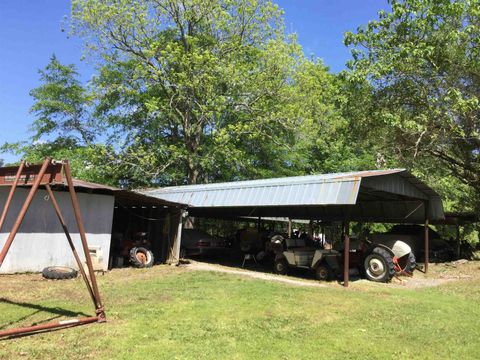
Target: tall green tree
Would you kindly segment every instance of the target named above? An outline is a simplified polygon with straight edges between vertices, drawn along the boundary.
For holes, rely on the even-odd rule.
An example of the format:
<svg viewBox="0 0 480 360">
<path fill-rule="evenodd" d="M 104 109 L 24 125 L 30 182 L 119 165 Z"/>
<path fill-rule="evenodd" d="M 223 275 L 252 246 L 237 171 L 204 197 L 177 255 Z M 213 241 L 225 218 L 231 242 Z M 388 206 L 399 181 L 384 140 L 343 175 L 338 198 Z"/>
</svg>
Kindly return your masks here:
<svg viewBox="0 0 480 360">
<path fill-rule="evenodd" d="M 353 111 L 345 95 L 350 85 L 341 77 L 332 74 L 321 61 L 305 58 L 294 36 L 285 35 L 281 10 L 270 1 L 262 0 L 116 1 L 76 0 L 72 8 L 72 33 L 85 37 L 90 54 L 97 65 L 97 75 L 86 85 L 81 83 L 74 67 L 60 64 L 55 57 L 41 74 L 41 86 L 31 91 L 35 101 L 32 111 L 36 115 L 31 142 L 12 146 L 33 161 L 46 155 L 72 158 L 77 176 L 91 180 L 116 184 L 120 179 L 128 180 L 131 187 L 249 179 L 368 168 L 372 165 L 371 149 L 363 150 L 348 119 L 348 112 Z"/>
<path fill-rule="evenodd" d="M 327 67 L 319 60 L 305 61 L 295 75 L 291 91 L 292 105 L 287 108 L 289 118 L 297 119 L 298 127 L 296 131 L 295 145 L 292 149 L 292 155 L 298 171 L 302 173 L 326 173 L 370 169 L 375 167 L 375 146 L 366 146 L 369 136 L 360 136 L 357 125 L 352 115 L 353 109 L 364 109 L 359 105 L 361 98 L 342 74 L 336 75 L 329 72 Z M 350 103 L 353 98 L 356 104 Z"/>
<path fill-rule="evenodd" d="M 359 28 L 356 33 L 346 33 L 345 44 L 352 47 L 352 59 L 349 63 L 350 71 L 349 78 L 352 82 L 363 83 L 367 81 L 371 84 L 370 121 L 364 123 L 375 133 L 384 132 L 383 145 L 387 152 L 395 153 L 400 161 L 411 166 L 422 165 L 422 173 L 439 171 L 438 176 L 445 176 L 445 170 L 479 199 L 480 195 L 480 90 L 480 2 L 476 0 L 407 0 L 401 1 L 391 0 L 391 12 L 380 11 L 378 20 L 369 22 L 367 26 Z M 470 206 L 478 206 L 478 202 L 472 201 L 475 197 L 470 197 Z"/>
<path fill-rule="evenodd" d="M 76 145 L 90 145 L 95 138 L 97 125 L 91 115 L 91 108 L 93 104 L 93 97 L 84 87 L 79 79 L 79 75 L 74 65 L 62 65 L 54 54 L 45 68 L 39 71 L 41 85 L 29 92 L 35 102 L 30 111 L 36 118 L 32 125 L 33 135 L 32 139 L 36 141 L 43 137 L 61 138 Z"/>
<path fill-rule="evenodd" d="M 119 151 L 118 162 L 126 174 L 136 179 L 156 179 L 161 182 L 192 183 L 235 178 L 240 173 L 255 173 L 255 169 L 264 168 L 275 170 L 290 166 L 287 161 L 272 162 L 272 154 L 279 157 L 287 153 L 289 134 L 296 128 L 291 119 L 279 117 L 280 109 L 288 100 L 290 82 L 298 66 L 303 60 L 301 50 L 294 38 L 285 35 L 280 9 L 270 1 L 260 0 L 188 0 L 184 1 L 164 0 L 137 1 L 131 0 L 74 0 L 72 7 L 72 32 L 86 39 L 88 47 L 99 59 L 99 75 L 95 81 L 99 102 L 96 115 L 115 130 L 111 139 Z"/>
<path fill-rule="evenodd" d="M 93 115 L 94 105 L 94 97 L 84 86 L 81 81 L 74 65 L 64 65 L 53 55 L 45 68 L 39 71 L 41 85 L 31 90 L 30 94 L 35 102 L 29 111 L 34 115 L 35 119 L 30 128 L 32 135 L 28 140 L 4 144 L 1 149 L 20 155 L 26 160 L 33 163 L 40 162 L 47 156 L 59 159 L 68 159 L 72 162 L 73 175 L 88 180 L 116 184 L 116 179 L 112 174 L 107 161 L 108 155 L 112 150 L 103 145 L 98 144 L 97 140 L 102 128 Z"/>
</svg>

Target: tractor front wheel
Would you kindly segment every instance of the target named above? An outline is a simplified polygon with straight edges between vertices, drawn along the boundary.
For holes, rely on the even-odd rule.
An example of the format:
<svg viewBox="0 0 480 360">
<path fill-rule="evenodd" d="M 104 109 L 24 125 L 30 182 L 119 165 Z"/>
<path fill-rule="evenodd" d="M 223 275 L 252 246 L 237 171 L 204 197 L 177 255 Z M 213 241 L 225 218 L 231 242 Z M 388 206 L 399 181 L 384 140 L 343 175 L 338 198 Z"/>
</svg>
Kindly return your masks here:
<svg viewBox="0 0 480 360">
<path fill-rule="evenodd" d="M 324 264 L 320 264 L 315 270 L 316 279 L 322 281 L 328 281 L 332 279 L 332 273 L 331 269 L 328 265 Z"/>
<path fill-rule="evenodd" d="M 411 251 L 410 253 L 406 255 L 399 259 L 398 258 L 398 263 L 400 267 L 400 269 L 399 273 L 401 273 L 405 272 L 408 274 L 412 274 L 416 267 L 416 259 L 413 253 Z"/>
<path fill-rule="evenodd" d="M 288 265 L 287 261 L 284 259 L 276 259 L 274 265 L 274 272 L 277 274 L 284 275 L 287 273 Z"/>
</svg>

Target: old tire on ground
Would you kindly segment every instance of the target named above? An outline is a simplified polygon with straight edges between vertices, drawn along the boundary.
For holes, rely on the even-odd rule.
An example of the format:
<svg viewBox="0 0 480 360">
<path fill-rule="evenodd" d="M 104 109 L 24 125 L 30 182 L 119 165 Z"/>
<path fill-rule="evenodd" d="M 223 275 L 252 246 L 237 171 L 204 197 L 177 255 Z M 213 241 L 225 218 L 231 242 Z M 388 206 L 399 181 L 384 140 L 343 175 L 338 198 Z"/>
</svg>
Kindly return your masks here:
<svg viewBox="0 0 480 360">
<path fill-rule="evenodd" d="M 332 279 L 332 271 L 330 267 L 326 264 L 320 264 L 315 270 L 315 275 L 317 280 L 324 281 L 328 281 Z"/>
<path fill-rule="evenodd" d="M 47 267 L 42 270 L 42 276 L 47 279 L 59 280 L 76 278 L 78 274 L 77 270 L 73 269 L 69 267 L 59 266 L 50 266 L 52 267 Z"/>
<path fill-rule="evenodd" d="M 141 268 L 145 268 L 153 266 L 154 261 L 154 257 L 152 252 L 145 248 L 141 247 L 135 247 L 130 250 L 129 255 L 130 262 L 134 267 Z"/>
<path fill-rule="evenodd" d="M 287 273 L 288 265 L 287 261 L 286 260 L 282 258 L 283 259 L 279 259 L 275 260 L 274 267 L 274 272 L 277 274 L 284 275 Z"/>
<path fill-rule="evenodd" d="M 393 259 L 392 255 L 386 250 L 377 246 L 364 260 L 364 270 L 366 278 L 371 281 L 380 282 L 389 282 L 395 274 Z"/>
<path fill-rule="evenodd" d="M 398 259 L 398 262 L 400 266 L 402 271 L 412 274 L 416 267 L 416 259 L 413 253 L 411 251 L 409 254 L 402 257 L 403 258 Z"/>
</svg>

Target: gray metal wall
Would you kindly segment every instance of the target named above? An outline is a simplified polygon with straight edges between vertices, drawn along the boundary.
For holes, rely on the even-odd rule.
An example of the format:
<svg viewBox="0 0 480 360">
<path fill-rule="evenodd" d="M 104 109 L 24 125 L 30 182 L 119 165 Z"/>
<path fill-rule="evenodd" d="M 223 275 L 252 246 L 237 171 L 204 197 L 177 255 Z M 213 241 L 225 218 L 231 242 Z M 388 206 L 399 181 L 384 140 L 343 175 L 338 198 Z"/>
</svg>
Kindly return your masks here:
<svg viewBox="0 0 480 360">
<path fill-rule="evenodd" d="M 31 272 L 37 272 L 48 266 L 57 265 L 77 267 L 66 238 L 50 201 L 46 200 L 46 191 L 39 190 L 34 199 L 1 268 L 0 273 Z M 77 193 L 83 220 L 87 235 L 87 241 L 89 245 L 99 247 L 103 257 L 103 269 L 107 270 L 110 251 L 111 237 L 114 203 L 114 196 L 93 194 Z M 77 226 L 75 220 L 70 198 L 68 192 L 54 192 L 72 237 L 82 260 L 84 260 L 83 252 Z M 27 195 L 29 189 L 17 188 L 5 223 L 0 235 L 0 246 L 3 246 L 18 213 Z M 0 190 L 0 212 L 2 209 L 10 189 L 3 186 Z"/>
</svg>

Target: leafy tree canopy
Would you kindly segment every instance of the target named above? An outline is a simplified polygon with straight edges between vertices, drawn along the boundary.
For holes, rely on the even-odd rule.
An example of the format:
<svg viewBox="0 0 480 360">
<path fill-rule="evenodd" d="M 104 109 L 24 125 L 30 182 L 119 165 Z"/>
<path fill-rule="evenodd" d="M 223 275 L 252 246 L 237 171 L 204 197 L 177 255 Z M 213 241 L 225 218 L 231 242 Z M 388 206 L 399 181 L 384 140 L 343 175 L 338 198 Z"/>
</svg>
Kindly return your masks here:
<svg viewBox="0 0 480 360">
<path fill-rule="evenodd" d="M 117 184 L 119 179 L 129 180 L 130 186 L 143 186 L 236 180 L 371 168 L 376 165 L 378 142 L 370 137 L 357 135 L 362 128 L 357 116 L 369 106 L 369 87 L 353 85 L 342 76 L 333 75 L 320 60 L 305 58 L 296 38 L 285 33 L 282 11 L 270 1 L 216 0 L 160 1 L 106 0 L 75 0 L 72 5 L 71 33 L 85 38 L 89 55 L 97 66 L 96 76 L 86 86 L 82 85 L 73 66 L 60 64 L 55 57 L 40 74 L 41 86 L 31 91 L 35 101 L 32 111 L 36 115 L 31 142 L 6 145 L 11 149 L 37 160 L 46 155 L 76 159 L 73 164 L 77 176 L 91 180 Z"/>
<path fill-rule="evenodd" d="M 480 121 L 479 117 L 480 61 L 480 2 L 476 0 L 460 0 L 456 1 L 442 0 L 409 0 L 401 1 L 391 0 L 392 12 L 379 12 L 379 20 L 370 22 L 355 33 L 346 33 L 345 44 L 352 47 L 352 60 L 348 63 L 351 71 L 348 75 L 350 81 L 361 84 L 367 81 L 371 86 L 371 95 L 368 115 L 363 114 L 364 125 L 374 134 L 382 134 L 384 151 L 398 159 L 400 163 L 417 169 L 421 174 L 435 173 L 438 180 L 445 175 L 456 180 L 452 184 L 462 183 L 469 193 L 480 197 Z M 470 197 L 469 206 L 476 206 L 475 197 Z"/>
<path fill-rule="evenodd" d="M 289 100 L 289 84 L 298 66 L 304 61 L 301 51 L 294 38 L 285 36 L 280 9 L 270 1 L 250 1 L 234 0 L 222 1 L 200 0 L 178 1 L 89 1 L 73 1 L 73 32 L 86 38 L 89 49 L 101 59 L 95 85 L 99 102 L 95 114 L 114 130 L 110 139 L 119 150 L 119 156 L 127 176 L 139 179 L 138 174 L 161 182 L 195 182 L 229 178 L 261 168 L 262 156 L 267 156 L 266 163 L 275 172 L 279 167 L 269 154 L 274 144 L 279 144 L 275 154 L 281 163 L 289 133 L 295 126 L 294 120 L 279 116 L 279 111 Z"/>
</svg>

